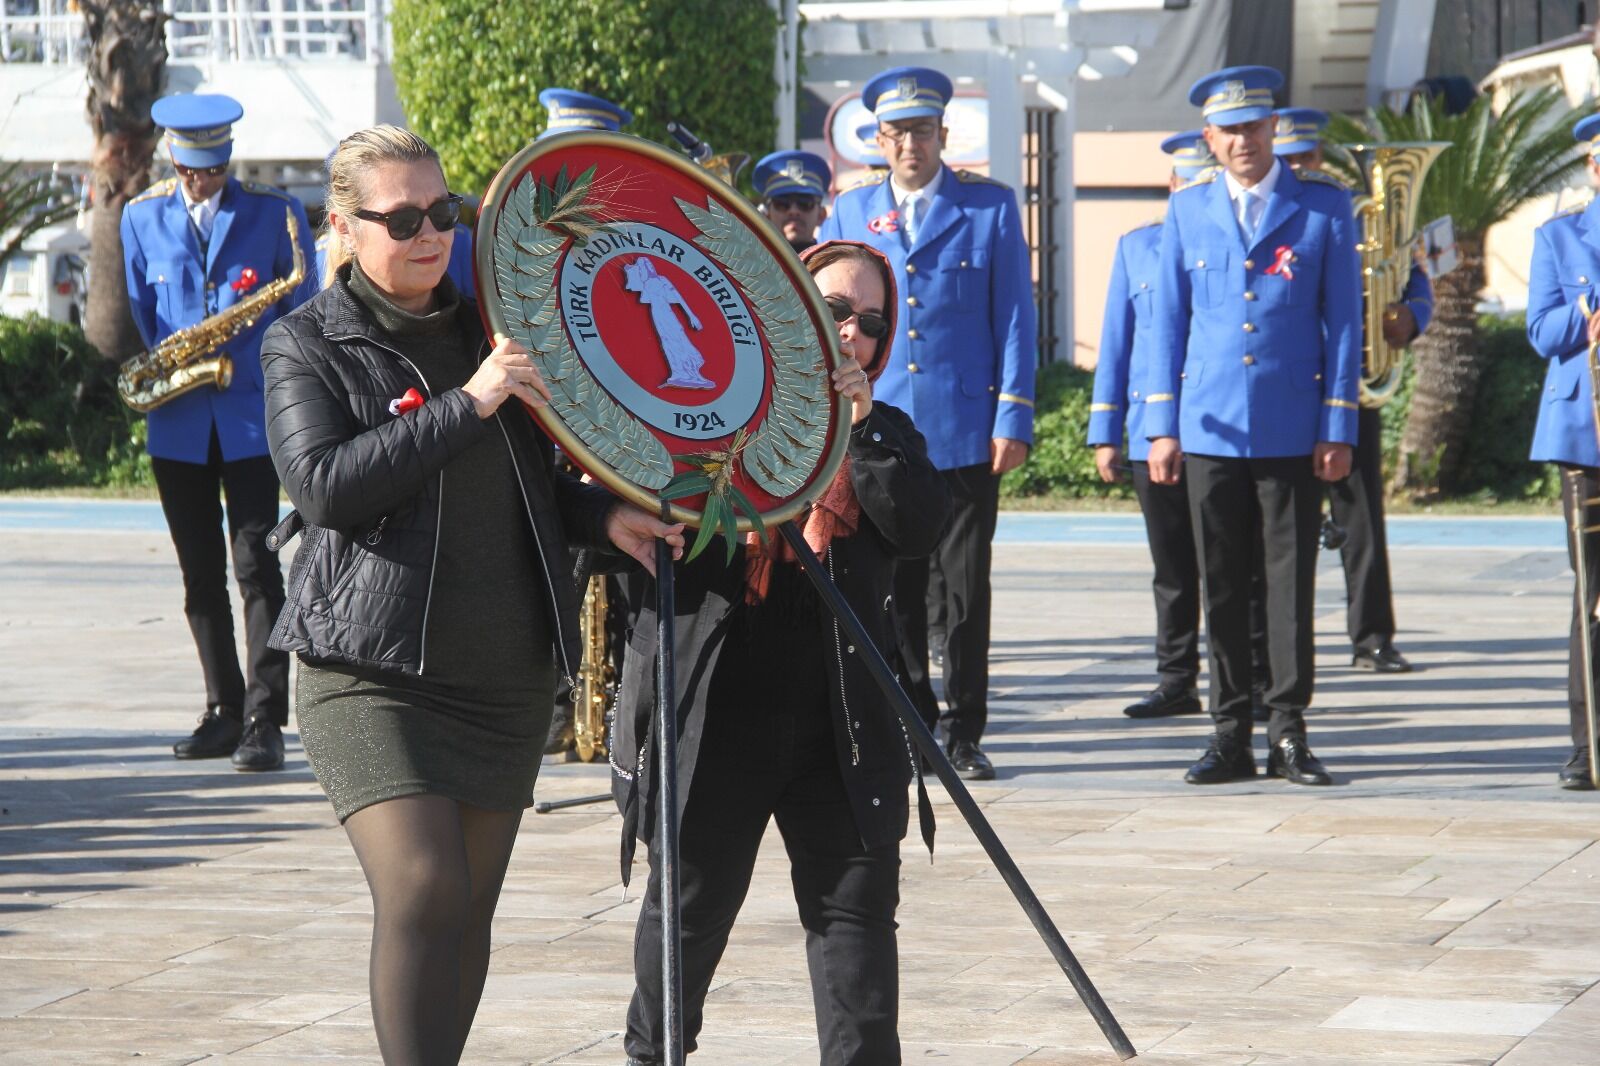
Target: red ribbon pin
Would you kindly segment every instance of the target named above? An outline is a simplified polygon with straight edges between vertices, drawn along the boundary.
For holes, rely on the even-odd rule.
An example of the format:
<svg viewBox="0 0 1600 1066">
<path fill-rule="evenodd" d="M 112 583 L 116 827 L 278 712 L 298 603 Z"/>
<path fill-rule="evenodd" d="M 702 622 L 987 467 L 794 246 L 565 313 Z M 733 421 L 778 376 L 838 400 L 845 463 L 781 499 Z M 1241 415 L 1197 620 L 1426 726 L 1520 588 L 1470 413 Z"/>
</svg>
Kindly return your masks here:
<svg viewBox="0 0 1600 1066">
<path fill-rule="evenodd" d="M 246 267 L 241 272 L 238 278 L 230 284 L 233 290 L 239 294 L 243 294 L 256 286 L 259 280 L 256 271 L 252 268 Z"/>
<path fill-rule="evenodd" d="M 869 232 L 877 234 L 898 232 L 899 228 L 899 214 L 897 210 L 892 210 L 887 213 L 871 219 L 867 224 Z"/>
<path fill-rule="evenodd" d="M 1291 266 L 1294 256 L 1292 248 L 1288 246 L 1279 246 L 1274 253 L 1274 262 L 1265 270 L 1265 274 L 1279 275 L 1287 281 L 1292 281 L 1294 276 Z"/>
<path fill-rule="evenodd" d="M 390 401 L 388 408 L 390 415 L 398 416 L 422 406 L 425 401 L 421 393 L 415 388 L 409 388 L 402 397 Z"/>
</svg>

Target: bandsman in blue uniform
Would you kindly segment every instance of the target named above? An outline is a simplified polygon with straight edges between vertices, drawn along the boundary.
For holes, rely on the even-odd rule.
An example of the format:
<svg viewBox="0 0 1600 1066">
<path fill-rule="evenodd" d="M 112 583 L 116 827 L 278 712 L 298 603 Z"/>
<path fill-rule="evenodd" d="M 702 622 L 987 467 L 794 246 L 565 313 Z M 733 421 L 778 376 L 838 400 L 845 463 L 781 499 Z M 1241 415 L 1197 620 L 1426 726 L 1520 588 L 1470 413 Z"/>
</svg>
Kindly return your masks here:
<svg viewBox="0 0 1600 1066">
<path fill-rule="evenodd" d="M 1600 453 L 1595 424 L 1595 403 L 1586 350 L 1600 339 L 1600 202 L 1599 198 L 1556 216 L 1536 229 L 1529 279 L 1526 332 L 1535 351 L 1549 362 L 1530 454 L 1532 460 L 1557 463 L 1562 471 L 1562 500 L 1567 520 L 1569 559 L 1575 569 L 1577 558 L 1572 533 L 1573 510 L 1600 495 Z M 1600 533 L 1585 533 L 1588 602 L 1580 605 L 1575 594 L 1569 636 L 1568 696 L 1573 752 L 1557 779 L 1561 788 L 1579 790 L 1591 789 L 1589 739 L 1583 680 L 1583 639 L 1597 645 L 1596 598 L 1600 590 Z M 1590 184 L 1600 186 L 1600 114 L 1579 121 L 1573 134 L 1587 149 Z M 1583 525 L 1596 525 L 1595 508 L 1590 507 Z"/>
<path fill-rule="evenodd" d="M 547 88 L 540 92 L 538 100 L 548 111 L 546 127 L 538 135 L 537 140 L 569 132 L 619 132 L 634 121 L 632 113 L 602 97 L 592 94 L 564 88 Z"/>
<path fill-rule="evenodd" d="M 1263 696 L 1270 715 L 1267 772 L 1304 785 L 1329 784 L 1332 778 L 1308 747 L 1304 717 L 1313 689 L 1313 600 L 1321 488 L 1348 475 L 1358 425 L 1362 311 L 1357 236 L 1348 191 L 1314 171 L 1299 176 L 1273 156 L 1273 91 L 1283 83 L 1277 70 L 1234 66 L 1203 78 L 1191 90 L 1191 100 L 1203 109 L 1205 138 L 1222 169 L 1174 193 L 1162 230 L 1143 430 L 1152 443 L 1149 461 L 1152 481 L 1174 485 L 1186 479 L 1204 590 L 1211 655 L 1211 708 L 1217 731 L 1207 751 L 1185 776 L 1191 784 L 1219 783 L 1256 774 L 1251 744 L 1251 580 L 1258 553 L 1262 553 L 1270 685 Z"/>
<path fill-rule="evenodd" d="M 839 194 L 818 238 L 862 240 L 883 252 L 894 267 L 903 302 L 888 366 L 877 386 L 881 399 L 909 413 L 929 443 L 930 457 L 944 475 L 955 499 L 955 514 L 931 562 L 943 574 L 946 627 L 944 674 L 947 709 L 942 719 L 951 758 L 959 772 L 971 779 L 990 779 L 995 771 L 979 745 L 987 718 L 991 545 L 997 514 L 1000 475 L 1024 462 L 1033 439 L 1036 328 L 1029 255 L 1014 192 L 1000 182 L 946 166 L 941 158 L 948 132 L 942 120 L 953 86 L 945 75 L 927 68 L 895 67 L 876 76 L 863 88 L 862 101 L 878 123 L 876 139 L 889 167 Z M 895 594 L 905 646 L 900 650 L 905 679 L 925 717 L 938 714 L 927 672 L 927 565 L 919 561 L 898 569 Z"/>
<path fill-rule="evenodd" d="M 278 556 L 266 546 L 266 536 L 277 522 L 279 482 L 268 455 L 259 346 L 269 324 L 313 296 L 318 288 L 309 226 L 301 203 L 281 190 L 230 177 L 231 131 L 244 109 L 227 96 L 189 94 L 163 97 L 152 107 L 152 120 L 165 129 L 176 177 L 158 183 L 128 203 L 120 220 L 127 285 L 134 320 L 146 345 L 154 347 L 173 333 L 226 310 L 259 288 L 292 273 L 291 219 L 304 260 L 304 278 L 291 294 L 265 310 L 225 347 L 234 369 L 227 389 L 197 388 L 149 412 L 147 445 L 157 486 L 184 580 L 185 609 L 205 678 L 207 707 L 192 735 L 173 746 L 177 758 L 231 757 L 240 770 L 271 770 L 283 765 L 282 729 L 288 720 L 288 656 L 266 645 L 285 597 Z M 247 659 L 241 672 L 226 581 L 229 544 L 244 610 Z"/>
<path fill-rule="evenodd" d="M 1393 644 L 1396 628 L 1383 508 L 1382 429 L 1380 408 L 1362 407 L 1358 419 L 1358 434 L 1350 477 L 1328 486 L 1331 519 L 1323 528 L 1323 544 L 1340 549 L 1347 587 L 1347 626 L 1353 649 L 1352 664 L 1358 668 L 1390 673 L 1410 672 L 1411 665 Z M 1329 121 L 1326 113 L 1312 108 L 1290 108 L 1277 111 L 1273 153 L 1299 173 L 1323 171 L 1322 131 Z M 1386 342 L 1394 347 L 1407 347 L 1428 327 L 1433 311 L 1433 290 L 1426 271 L 1414 262 L 1401 299 L 1386 308 L 1383 330 Z"/>
<path fill-rule="evenodd" d="M 758 161 L 754 171 L 754 183 L 763 213 L 783 235 L 797 253 L 817 243 L 816 232 L 824 216 L 823 201 L 832 182 L 832 173 L 825 160 L 811 152 L 790 150 L 771 153 Z"/>
<path fill-rule="evenodd" d="M 1144 433 L 1144 400 L 1157 261 L 1163 224 L 1158 219 L 1120 237 L 1114 257 L 1095 375 L 1088 436 L 1102 481 L 1121 480 L 1124 429 L 1133 484 L 1143 514 L 1154 570 L 1153 583 L 1157 626 L 1156 649 L 1158 683 L 1153 691 L 1124 709 L 1129 718 L 1153 718 L 1201 712 L 1198 694 L 1200 578 L 1185 484 L 1163 485 L 1151 481 L 1148 460 L 1150 444 Z M 1207 174 L 1217 165 L 1199 129 L 1169 136 L 1160 146 L 1173 160 L 1169 192 Z"/>
</svg>

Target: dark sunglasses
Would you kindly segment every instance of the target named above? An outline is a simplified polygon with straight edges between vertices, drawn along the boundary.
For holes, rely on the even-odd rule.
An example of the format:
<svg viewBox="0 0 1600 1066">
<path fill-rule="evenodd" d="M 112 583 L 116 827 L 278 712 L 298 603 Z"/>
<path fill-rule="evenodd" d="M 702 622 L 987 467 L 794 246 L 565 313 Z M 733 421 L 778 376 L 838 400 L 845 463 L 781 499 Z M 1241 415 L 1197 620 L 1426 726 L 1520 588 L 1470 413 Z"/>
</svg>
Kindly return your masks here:
<svg viewBox="0 0 1600 1066">
<path fill-rule="evenodd" d="M 450 231 L 458 222 L 464 197 L 452 194 L 429 205 L 426 209 L 409 206 L 389 212 L 378 212 L 362 209 L 354 212 L 355 217 L 364 220 L 383 223 L 390 238 L 396 241 L 405 241 L 414 237 L 420 232 L 424 218 L 431 222 L 436 232 Z"/>
<path fill-rule="evenodd" d="M 824 297 L 825 301 L 835 322 L 842 325 L 853 317 L 857 319 L 859 332 L 868 338 L 877 339 L 886 336 L 889 330 L 889 323 L 886 317 L 876 314 L 856 312 L 846 301 L 837 297 Z"/>
<path fill-rule="evenodd" d="M 781 211 L 811 211 L 820 205 L 820 199 L 813 197 L 774 197 L 768 201 L 773 209 Z"/>
<path fill-rule="evenodd" d="M 174 163 L 174 170 L 181 177 L 187 178 L 197 175 L 201 175 L 209 177 L 220 177 L 225 175 L 229 168 L 227 164 L 210 167 L 190 167 Z"/>
</svg>

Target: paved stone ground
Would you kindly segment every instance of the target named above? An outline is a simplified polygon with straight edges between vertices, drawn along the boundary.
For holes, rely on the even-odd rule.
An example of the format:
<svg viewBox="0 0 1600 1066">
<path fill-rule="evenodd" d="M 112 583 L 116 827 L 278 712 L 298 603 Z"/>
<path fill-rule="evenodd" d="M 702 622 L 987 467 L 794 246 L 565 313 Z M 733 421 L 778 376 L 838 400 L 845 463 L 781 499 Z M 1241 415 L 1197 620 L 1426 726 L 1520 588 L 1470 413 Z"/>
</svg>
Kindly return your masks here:
<svg viewBox="0 0 1600 1066">
<path fill-rule="evenodd" d="M 1342 633 L 1342 582 L 1325 567 L 1320 584 L 1319 676 L 1311 739 L 1341 785 L 1312 791 L 1265 780 L 1198 791 L 1179 780 L 1208 731 L 1200 718 L 1131 723 L 1118 712 L 1149 685 L 1148 561 L 1140 547 L 1008 545 L 998 552 L 994 722 L 987 744 L 1001 778 L 973 790 L 1140 1051 L 1139 1062 L 1201 1066 L 1401 1063 L 1572 1066 L 1600 1062 L 1600 800 L 1552 787 L 1566 750 L 1563 639 L 1568 591 L 1562 556 L 1549 550 L 1405 548 L 1394 552 L 1403 648 L 1423 669 L 1385 680 L 1348 669 Z M 168 744 L 187 730 L 201 698 L 170 546 L 160 534 L 35 532 L 7 534 L 0 556 L 0 1064 L 280 1064 L 377 1062 L 364 985 L 370 906 L 357 863 L 291 736 L 289 770 L 262 778 L 170 759 Z M 937 858 L 906 844 L 902 911 L 902 1030 L 907 1061 L 979 1066 L 1112 1063 L 1116 1060 L 950 804 L 941 798 Z M 616 867 L 618 819 L 604 806 L 526 817 L 499 913 L 492 970 L 466 1062 L 618 1064 L 637 898 L 623 899 Z M 701 1066 L 816 1062 L 812 1010 L 781 845 L 771 839 L 708 1004 Z M 604 789 L 601 767 L 546 765 L 539 795 L 550 800 Z"/>
</svg>

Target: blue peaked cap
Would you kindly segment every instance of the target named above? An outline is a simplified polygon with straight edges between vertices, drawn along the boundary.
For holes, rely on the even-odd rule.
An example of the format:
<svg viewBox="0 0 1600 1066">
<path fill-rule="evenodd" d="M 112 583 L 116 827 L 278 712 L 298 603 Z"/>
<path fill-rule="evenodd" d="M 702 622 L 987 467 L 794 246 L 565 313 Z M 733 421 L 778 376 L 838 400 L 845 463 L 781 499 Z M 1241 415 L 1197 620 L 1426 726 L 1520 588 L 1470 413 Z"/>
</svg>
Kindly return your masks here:
<svg viewBox="0 0 1600 1066">
<path fill-rule="evenodd" d="M 953 83 L 945 74 L 929 68 L 902 66 L 888 69 L 868 81 L 862 91 L 862 102 L 879 123 L 917 118 L 942 116 L 953 93 Z"/>
<path fill-rule="evenodd" d="M 1207 124 L 1221 126 L 1252 122 L 1269 117 L 1274 109 L 1273 91 L 1282 86 L 1284 78 L 1279 71 L 1267 66 L 1236 66 L 1222 69 L 1199 79 L 1191 88 L 1189 96 L 1191 103 L 1200 107 Z"/>
<path fill-rule="evenodd" d="M 538 100 L 549 112 L 547 127 L 535 138 L 539 140 L 561 133 L 579 131 L 605 131 L 616 132 L 633 121 L 631 112 L 599 96 L 574 90 L 559 88 L 547 88 L 539 94 Z"/>
<path fill-rule="evenodd" d="M 1590 158 L 1600 158 L 1600 112 L 1579 121 L 1573 128 L 1573 134 L 1576 140 L 1584 144 Z"/>
<path fill-rule="evenodd" d="M 820 199 L 824 197 L 832 180 L 831 170 L 821 156 L 806 151 L 786 150 L 771 153 L 758 161 L 755 167 L 753 180 L 756 191 L 763 198 L 768 199 L 779 196 L 810 196 Z"/>
<path fill-rule="evenodd" d="M 236 100 L 223 94 L 175 94 L 158 99 L 151 107 L 151 117 L 155 124 L 165 129 L 172 159 L 179 165 L 197 168 L 208 168 L 227 164 L 232 156 L 232 125 L 243 116 L 243 106 Z"/>
<path fill-rule="evenodd" d="M 1312 108 L 1285 108 L 1277 111 L 1273 147 L 1274 154 L 1281 156 L 1293 155 L 1314 150 L 1321 143 L 1321 132 L 1329 123 L 1328 113 Z"/>
<path fill-rule="evenodd" d="M 1180 181 L 1187 182 L 1193 180 L 1218 164 L 1205 141 L 1201 130 L 1189 130 L 1169 136 L 1160 143 L 1160 150 L 1173 158 L 1173 169 Z"/>
</svg>

